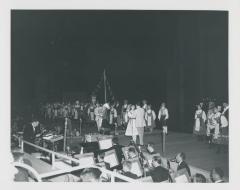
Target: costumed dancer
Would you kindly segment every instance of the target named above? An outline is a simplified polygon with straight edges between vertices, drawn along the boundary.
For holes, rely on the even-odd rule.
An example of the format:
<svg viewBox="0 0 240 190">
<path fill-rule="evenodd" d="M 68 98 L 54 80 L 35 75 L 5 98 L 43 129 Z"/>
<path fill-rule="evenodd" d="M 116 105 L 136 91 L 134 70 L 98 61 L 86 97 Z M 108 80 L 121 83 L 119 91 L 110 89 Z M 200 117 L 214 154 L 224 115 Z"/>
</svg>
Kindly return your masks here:
<svg viewBox="0 0 240 190">
<path fill-rule="evenodd" d="M 158 118 L 160 122 L 160 128 L 161 126 L 163 130 L 163 134 L 164 132 L 167 136 L 168 132 L 167 125 L 167 122 L 169 118 L 168 108 L 167 110 L 166 105 L 165 103 L 162 103 L 158 114 Z"/>
<path fill-rule="evenodd" d="M 47 106 L 47 119 L 50 120 L 52 119 L 52 111 L 53 113 L 51 105 L 49 103 Z"/>
<path fill-rule="evenodd" d="M 88 113 L 90 120 L 90 121 L 94 121 L 95 119 L 95 113 L 94 115 L 95 106 L 92 104 L 91 104 L 88 109 Z"/>
<path fill-rule="evenodd" d="M 64 105 L 63 112 L 63 118 L 69 117 L 69 114 L 67 104 L 65 107 Z"/>
<path fill-rule="evenodd" d="M 156 126 L 155 122 L 156 116 L 155 112 L 153 112 L 155 111 L 151 109 L 151 105 L 148 105 L 145 113 L 146 126 L 150 131 L 151 134 L 153 130 Z"/>
<path fill-rule="evenodd" d="M 128 115 L 127 115 L 128 101 L 126 100 L 124 100 L 124 103 L 122 107 L 122 116 L 123 126 L 126 127 L 128 123 Z"/>
<path fill-rule="evenodd" d="M 224 115 L 228 122 L 229 120 L 229 107 L 227 103 L 223 103 L 223 110 L 222 115 Z"/>
<path fill-rule="evenodd" d="M 142 103 L 143 105 L 142 107 L 146 113 L 147 110 L 147 105 L 148 107 L 147 102 L 147 100 L 143 100 Z"/>
<path fill-rule="evenodd" d="M 112 126 L 116 124 L 117 118 L 117 112 L 113 105 L 112 105 L 110 109 L 109 118 L 109 124 Z"/>
<path fill-rule="evenodd" d="M 76 107 L 74 107 L 73 112 L 73 118 L 76 123 L 79 117 L 78 111 Z"/>
<path fill-rule="evenodd" d="M 109 118 L 108 117 L 108 113 L 110 112 L 108 112 L 110 109 L 109 103 L 105 103 L 103 106 L 102 117 L 102 128 L 109 128 L 108 120 Z"/>
<path fill-rule="evenodd" d="M 209 146 L 210 149 L 212 146 L 213 136 L 215 133 L 216 119 L 215 121 L 214 116 L 215 116 L 214 109 L 212 108 L 208 110 L 207 119 L 207 135 Z"/>
<path fill-rule="evenodd" d="M 132 104 L 129 111 L 127 111 L 127 115 L 129 119 L 127 126 L 127 128 L 125 134 L 127 136 L 131 136 L 134 142 L 136 143 L 136 138 L 138 134 L 138 131 L 136 127 L 136 119 L 135 106 L 133 105 Z"/>
<path fill-rule="evenodd" d="M 100 131 L 102 124 L 102 119 L 103 109 L 98 102 L 97 104 L 96 102 L 96 107 L 94 111 L 95 115 L 96 124 L 97 124 L 98 131 Z"/>
<path fill-rule="evenodd" d="M 221 114 L 219 110 L 221 110 L 221 108 L 217 107 L 215 107 L 214 110 L 214 118 L 213 116 L 215 125 L 214 137 L 213 135 L 214 139 L 217 139 L 219 137 L 220 131 L 220 120 Z"/>
<path fill-rule="evenodd" d="M 53 115 L 54 122 L 55 121 L 57 121 L 58 115 L 58 111 L 57 104 L 54 104 Z"/>
<path fill-rule="evenodd" d="M 197 136 L 198 140 L 203 140 L 203 136 L 206 135 L 206 128 L 205 124 L 206 120 L 206 115 L 204 111 L 203 111 L 201 106 L 199 105 L 197 105 L 197 109 L 195 113 L 195 123 L 193 133 L 194 134 Z"/>
<path fill-rule="evenodd" d="M 118 127 L 122 125 L 121 111 L 121 107 L 118 101 L 116 101 L 115 107 L 117 114 L 117 125 Z"/>
<path fill-rule="evenodd" d="M 228 110 L 229 108 L 227 103 L 223 103 L 223 112 L 221 113 L 220 120 L 220 131 L 219 140 L 217 141 L 218 143 L 218 148 L 216 153 L 220 153 L 223 148 L 225 153 L 226 153 L 228 148 L 228 143 L 229 131 L 228 133 L 229 129 L 228 114 Z"/>
<path fill-rule="evenodd" d="M 224 114 L 221 113 L 221 106 L 218 106 L 218 109 L 215 109 L 216 114 L 215 112 L 214 119 L 216 120 L 217 124 L 215 131 L 214 138 L 214 143 L 216 143 L 217 147 L 217 152 L 215 153 L 220 153 L 222 148 L 225 146 L 223 145 L 228 145 L 228 122 Z M 227 148 L 226 146 L 225 149 Z"/>
</svg>

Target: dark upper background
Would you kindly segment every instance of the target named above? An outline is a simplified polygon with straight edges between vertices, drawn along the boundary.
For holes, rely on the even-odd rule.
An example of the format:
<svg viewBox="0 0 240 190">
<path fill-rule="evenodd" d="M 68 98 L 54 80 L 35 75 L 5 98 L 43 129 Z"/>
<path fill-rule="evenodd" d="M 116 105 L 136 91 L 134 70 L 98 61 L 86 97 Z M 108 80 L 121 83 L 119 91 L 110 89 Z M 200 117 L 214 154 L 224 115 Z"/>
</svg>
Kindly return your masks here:
<svg viewBox="0 0 240 190">
<path fill-rule="evenodd" d="M 192 121 L 194 106 L 204 97 L 213 97 L 220 101 L 228 101 L 228 13 L 224 11 L 102 11 L 80 10 L 76 11 L 28 10 L 12 10 L 11 27 L 12 34 L 11 39 L 11 59 L 12 71 L 11 76 L 12 88 L 12 106 L 19 106 L 39 101 L 57 98 L 61 100 L 64 93 L 69 92 L 85 92 L 89 94 L 93 91 L 99 81 L 104 68 L 107 68 L 107 76 L 110 82 L 114 95 L 121 100 L 126 98 L 134 102 L 145 98 L 157 108 L 161 101 L 166 101 L 170 112 L 170 127 L 184 131 L 190 131 L 192 127 Z"/>
</svg>

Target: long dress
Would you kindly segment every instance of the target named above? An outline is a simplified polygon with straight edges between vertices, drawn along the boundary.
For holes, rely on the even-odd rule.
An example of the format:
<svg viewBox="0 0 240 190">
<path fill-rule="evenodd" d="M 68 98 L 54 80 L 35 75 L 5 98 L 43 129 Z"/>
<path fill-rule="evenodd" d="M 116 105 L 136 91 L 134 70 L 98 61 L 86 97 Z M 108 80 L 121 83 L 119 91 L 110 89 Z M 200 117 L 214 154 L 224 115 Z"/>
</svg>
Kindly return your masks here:
<svg viewBox="0 0 240 190">
<path fill-rule="evenodd" d="M 214 113 L 211 112 L 213 111 L 209 111 L 207 117 L 207 129 L 206 133 L 207 131 L 207 136 L 211 136 L 214 132 L 215 130 L 215 126 Z"/>
<path fill-rule="evenodd" d="M 134 111 L 132 110 L 128 112 L 127 115 L 129 119 L 128 121 L 127 128 L 125 134 L 127 136 L 134 136 L 138 135 L 138 131 L 136 127 L 136 115 Z"/>
<path fill-rule="evenodd" d="M 214 134 L 213 143 L 218 144 L 228 144 L 228 122 L 225 116 L 223 115 L 219 112 L 214 115 L 214 118 L 216 122 L 215 132 Z"/>
<path fill-rule="evenodd" d="M 206 116 L 205 112 L 202 110 L 196 110 L 195 115 L 195 123 L 193 133 L 197 135 L 206 135 L 206 125 L 205 127 Z"/>
<path fill-rule="evenodd" d="M 124 125 L 126 125 L 128 122 L 128 118 L 127 109 L 128 105 L 126 104 L 122 106 L 122 120 Z"/>
<path fill-rule="evenodd" d="M 103 109 L 102 107 L 96 107 L 94 111 L 95 115 L 95 119 L 97 124 L 98 131 L 99 131 L 102 125 L 102 117 L 103 111 L 102 113 Z"/>
</svg>

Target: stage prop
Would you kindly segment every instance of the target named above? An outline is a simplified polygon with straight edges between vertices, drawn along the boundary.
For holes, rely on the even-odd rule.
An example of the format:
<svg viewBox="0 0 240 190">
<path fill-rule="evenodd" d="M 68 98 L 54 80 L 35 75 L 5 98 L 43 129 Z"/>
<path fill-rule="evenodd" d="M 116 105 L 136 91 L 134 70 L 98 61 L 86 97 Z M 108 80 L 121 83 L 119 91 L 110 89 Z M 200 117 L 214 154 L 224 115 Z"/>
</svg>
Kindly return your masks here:
<svg viewBox="0 0 240 190">
<path fill-rule="evenodd" d="M 106 71 L 106 69 L 104 69 L 103 73 L 100 80 L 97 85 L 95 89 L 93 90 L 92 95 L 93 93 L 92 102 L 96 96 L 97 95 L 99 95 L 99 90 L 103 88 L 104 95 L 103 93 L 104 100 L 103 100 L 105 103 L 110 100 L 113 101 L 115 98 L 111 89 L 110 84 L 107 78 Z"/>
<path fill-rule="evenodd" d="M 162 148 L 163 156 L 167 155 L 166 154 L 166 134 L 168 133 L 167 126 L 165 126 L 163 127 L 162 136 Z"/>
</svg>

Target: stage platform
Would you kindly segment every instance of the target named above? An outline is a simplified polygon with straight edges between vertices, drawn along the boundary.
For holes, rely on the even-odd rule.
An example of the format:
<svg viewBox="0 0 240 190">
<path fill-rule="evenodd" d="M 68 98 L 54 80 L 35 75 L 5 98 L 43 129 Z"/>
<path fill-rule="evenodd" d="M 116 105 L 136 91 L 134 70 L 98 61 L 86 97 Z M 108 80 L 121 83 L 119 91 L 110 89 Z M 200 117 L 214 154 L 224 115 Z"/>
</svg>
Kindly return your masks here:
<svg viewBox="0 0 240 190">
<path fill-rule="evenodd" d="M 208 144 L 204 141 L 199 141 L 191 134 L 171 132 L 166 136 L 166 147 L 165 156 L 168 158 L 173 158 L 177 153 L 181 151 L 186 153 L 187 158 L 186 160 L 188 164 L 204 170 L 210 171 L 213 167 L 221 167 L 223 170 L 226 177 L 228 179 L 229 171 L 229 161 L 228 152 L 226 153 L 223 152 L 219 154 L 216 154 L 216 148 L 209 149 Z M 145 133 L 144 140 L 144 144 L 150 142 L 154 143 L 154 147 L 156 151 L 162 153 L 162 139 L 160 131 L 156 130 L 151 134 L 149 133 Z M 119 135 L 119 143 L 123 145 L 128 145 L 130 138 L 123 135 Z"/>
</svg>

